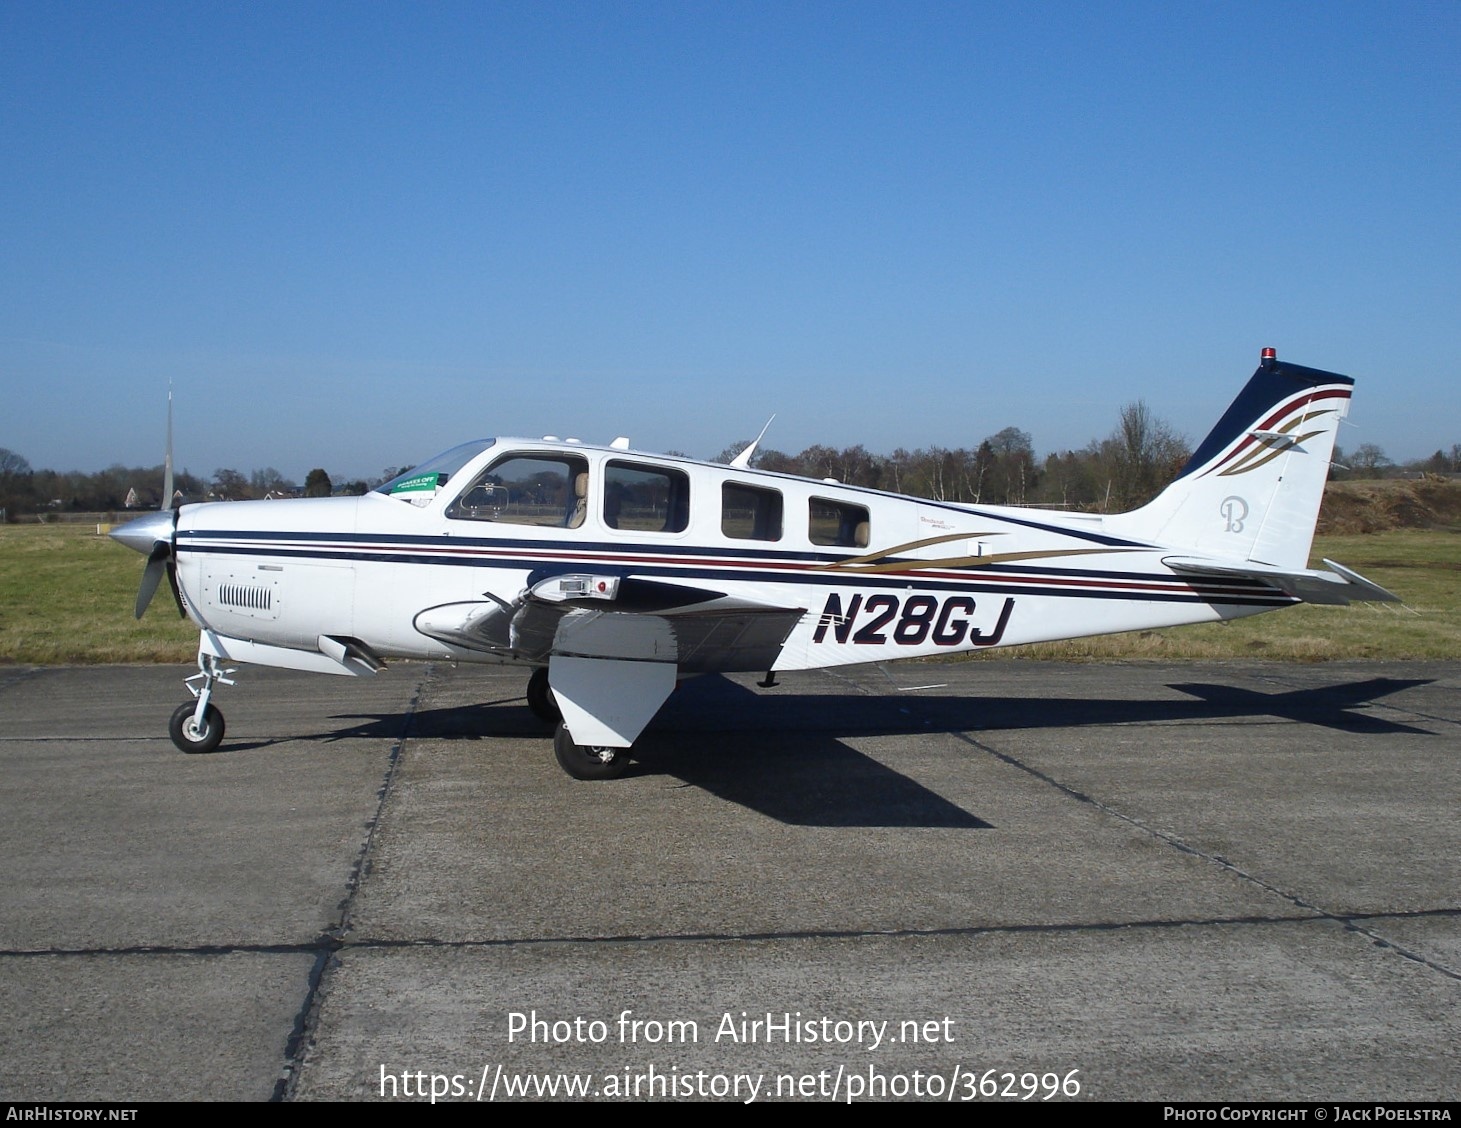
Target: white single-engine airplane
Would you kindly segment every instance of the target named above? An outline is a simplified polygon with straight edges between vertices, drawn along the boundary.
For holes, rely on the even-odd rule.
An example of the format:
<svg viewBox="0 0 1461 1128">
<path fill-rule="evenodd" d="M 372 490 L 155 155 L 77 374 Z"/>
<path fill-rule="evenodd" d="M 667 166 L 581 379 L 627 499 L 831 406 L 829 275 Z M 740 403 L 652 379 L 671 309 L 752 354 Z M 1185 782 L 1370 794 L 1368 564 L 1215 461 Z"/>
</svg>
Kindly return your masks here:
<svg viewBox="0 0 1461 1128">
<path fill-rule="evenodd" d="M 211 752 L 224 736 L 224 721 L 211 696 L 236 662 L 356 676 L 375 674 L 392 657 L 531 666 L 526 696 L 536 714 L 558 722 L 554 745 L 559 764 L 576 779 L 608 779 L 624 772 L 631 746 L 684 675 L 723 671 L 791 671 L 1237 618 L 1301 602 L 1336 604 L 1397 597 L 1337 564 L 1311 571 L 1308 557 L 1339 421 L 1348 412 L 1352 378 L 1278 361 L 1267 348 L 1257 371 L 1173 483 L 1148 505 L 1126 514 L 1094 515 L 930 501 L 748 468 L 753 445 L 728 466 L 632 451 L 622 438 L 604 447 L 554 439 L 492 438 L 460 445 L 360 497 L 189 505 L 132 521 L 111 536 L 149 557 L 135 608 L 139 618 L 166 574 L 179 608 L 202 628 L 193 697 L 171 717 L 171 739 L 185 752 Z"/>
</svg>

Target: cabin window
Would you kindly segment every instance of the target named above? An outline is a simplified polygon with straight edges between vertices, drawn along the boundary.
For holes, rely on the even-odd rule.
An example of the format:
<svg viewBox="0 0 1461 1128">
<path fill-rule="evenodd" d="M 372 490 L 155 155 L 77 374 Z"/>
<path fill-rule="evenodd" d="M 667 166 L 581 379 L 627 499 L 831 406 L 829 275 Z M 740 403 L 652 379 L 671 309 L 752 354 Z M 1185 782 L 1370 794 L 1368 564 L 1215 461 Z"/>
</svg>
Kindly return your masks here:
<svg viewBox="0 0 1461 1128">
<path fill-rule="evenodd" d="M 446 511 L 449 518 L 546 527 L 577 528 L 583 523 L 586 510 L 588 486 L 588 462 L 581 457 L 545 455 L 512 455 L 495 463 L 479 476 Z"/>
<path fill-rule="evenodd" d="M 869 510 L 862 506 L 820 498 L 812 498 L 810 502 L 809 525 L 809 538 L 813 544 L 844 547 L 865 548 L 870 542 Z"/>
<path fill-rule="evenodd" d="M 689 510 L 689 478 L 680 470 L 612 460 L 606 465 L 602 520 L 609 528 L 628 531 L 677 533 L 687 529 Z"/>
<path fill-rule="evenodd" d="M 768 541 L 779 541 L 782 534 L 782 496 L 779 491 L 726 482 L 722 486 L 722 504 L 721 525 L 723 534 L 728 538 Z"/>
</svg>

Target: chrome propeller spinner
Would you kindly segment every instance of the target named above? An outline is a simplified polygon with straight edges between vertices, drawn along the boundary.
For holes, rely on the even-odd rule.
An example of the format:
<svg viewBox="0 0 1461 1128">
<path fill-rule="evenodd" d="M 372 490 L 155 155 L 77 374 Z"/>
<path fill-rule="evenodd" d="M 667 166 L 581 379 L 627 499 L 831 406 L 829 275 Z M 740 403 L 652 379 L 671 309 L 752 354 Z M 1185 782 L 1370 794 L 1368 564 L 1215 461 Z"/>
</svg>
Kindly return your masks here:
<svg viewBox="0 0 1461 1128">
<path fill-rule="evenodd" d="M 166 575 L 180 616 L 187 617 L 178 584 L 176 570 L 175 540 L 178 509 L 166 509 L 138 518 L 112 531 L 109 536 L 123 545 L 147 556 L 147 561 L 135 604 L 135 617 L 140 619 L 150 603 L 164 574 Z"/>
</svg>

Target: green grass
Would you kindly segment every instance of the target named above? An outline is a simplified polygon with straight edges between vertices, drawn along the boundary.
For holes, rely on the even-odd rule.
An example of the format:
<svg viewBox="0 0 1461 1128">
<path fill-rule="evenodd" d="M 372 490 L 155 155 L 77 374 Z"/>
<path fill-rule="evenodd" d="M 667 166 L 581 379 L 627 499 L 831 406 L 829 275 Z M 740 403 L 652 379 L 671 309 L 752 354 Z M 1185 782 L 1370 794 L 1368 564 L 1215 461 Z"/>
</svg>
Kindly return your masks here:
<svg viewBox="0 0 1461 1128">
<path fill-rule="evenodd" d="M 1375 535 L 1319 537 L 1313 558 L 1331 557 L 1401 595 L 1405 605 L 1300 606 L 1223 625 L 1212 624 L 991 651 L 976 656 L 982 660 L 1030 658 L 1077 660 L 1266 659 L 1295 661 L 1437 659 L 1461 658 L 1461 533 L 1439 531 L 1401 530 Z M 143 621 L 134 620 L 132 611 L 144 564 L 142 557 L 94 531 L 94 525 L 0 526 L 0 662 L 44 665 L 131 662 L 190 662 L 196 654 L 197 628 L 178 618 L 164 583 Z"/>
<path fill-rule="evenodd" d="M 35 664 L 192 661 L 197 651 L 197 627 L 179 618 L 164 580 L 142 622 L 134 619 L 133 609 L 145 562 L 142 556 L 97 533 L 92 525 L 0 526 L 0 662 Z"/>
</svg>

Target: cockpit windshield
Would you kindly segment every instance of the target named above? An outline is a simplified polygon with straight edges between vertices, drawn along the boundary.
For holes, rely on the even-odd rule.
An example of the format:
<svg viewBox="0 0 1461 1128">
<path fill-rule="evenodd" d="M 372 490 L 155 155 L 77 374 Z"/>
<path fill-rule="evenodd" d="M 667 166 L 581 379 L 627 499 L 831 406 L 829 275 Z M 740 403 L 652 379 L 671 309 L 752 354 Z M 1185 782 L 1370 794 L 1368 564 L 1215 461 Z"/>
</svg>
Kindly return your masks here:
<svg viewBox="0 0 1461 1128">
<path fill-rule="evenodd" d="M 459 445 L 420 464 L 375 488 L 375 492 L 420 505 L 428 503 L 456 472 L 495 443 L 496 439 L 480 439 Z"/>
</svg>

